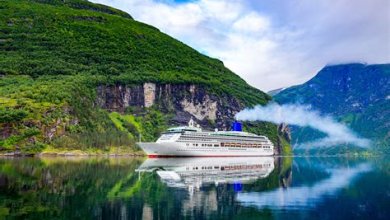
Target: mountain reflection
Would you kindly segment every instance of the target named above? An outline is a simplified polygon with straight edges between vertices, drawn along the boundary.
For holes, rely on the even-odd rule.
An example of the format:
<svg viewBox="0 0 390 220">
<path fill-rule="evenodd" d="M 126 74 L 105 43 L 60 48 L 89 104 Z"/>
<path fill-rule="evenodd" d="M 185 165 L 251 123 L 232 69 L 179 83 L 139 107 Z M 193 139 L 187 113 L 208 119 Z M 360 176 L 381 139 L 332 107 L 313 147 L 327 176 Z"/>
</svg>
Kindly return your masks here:
<svg viewBox="0 0 390 220">
<path fill-rule="evenodd" d="M 129 158 L 26 158 L 0 159 L 0 219 L 257 219 L 261 218 L 294 219 L 329 219 L 331 215 L 341 219 L 358 219 L 376 217 L 371 219 L 386 219 L 389 215 L 388 207 L 390 195 L 389 186 L 390 180 L 388 160 L 364 160 L 348 158 L 255 157 L 257 158 L 176 158 L 157 159 Z"/>
<path fill-rule="evenodd" d="M 299 186 L 287 188 L 278 188 L 271 191 L 263 192 L 253 192 L 237 193 L 237 201 L 241 203 L 244 206 L 254 206 L 261 209 L 266 208 L 291 210 L 306 209 L 314 208 L 317 204 L 326 198 L 333 197 L 341 190 L 346 187 L 358 176 L 363 173 L 371 170 L 371 166 L 367 163 L 363 163 L 354 167 L 331 169 L 325 170 L 329 174 L 327 179 L 319 181 L 313 185 L 307 186 Z"/>
</svg>

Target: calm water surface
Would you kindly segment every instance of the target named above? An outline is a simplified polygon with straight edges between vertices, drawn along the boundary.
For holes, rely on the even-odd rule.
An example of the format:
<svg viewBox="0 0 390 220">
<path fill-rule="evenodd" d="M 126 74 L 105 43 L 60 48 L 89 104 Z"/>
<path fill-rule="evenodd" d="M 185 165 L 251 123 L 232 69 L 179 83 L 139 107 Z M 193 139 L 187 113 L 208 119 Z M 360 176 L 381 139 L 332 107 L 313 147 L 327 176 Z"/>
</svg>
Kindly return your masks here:
<svg viewBox="0 0 390 220">
<path fill-rule="evenodd" d="M 390 219 L 390 162 L 385 158 L 360 159 L 339 157 L 312 157 L 282 158 L 264 157 L 262 158 L 206 158 L 152 159 L 116 158 L 48 158 L 0 159 L 0 219 L 242 219 L 257 219 L 261 218 L 278 219 Z"/>
</svg>

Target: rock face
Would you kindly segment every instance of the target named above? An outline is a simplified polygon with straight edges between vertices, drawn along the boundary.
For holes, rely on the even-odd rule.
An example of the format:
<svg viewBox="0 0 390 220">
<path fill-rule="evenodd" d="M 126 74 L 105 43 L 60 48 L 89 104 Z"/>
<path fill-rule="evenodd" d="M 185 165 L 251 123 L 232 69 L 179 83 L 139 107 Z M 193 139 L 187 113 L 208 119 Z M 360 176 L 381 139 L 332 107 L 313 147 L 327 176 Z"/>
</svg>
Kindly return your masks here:
<svg viewBox="0 0 390 220">
<path fill-rule="evenodd" d="M 279 155 L 283 153 L 283 149 L 282 145 L 281 138 L 283 138 L 288 142 L 290 143 L 291 141 L 291 131 L 289 126 L 285 123 L 280 123 L 277 128 L 278 138 L 275 148 L 275 154 Z"/>
<path fill-rule="evenodd" d="M 146 83 L 143 85 L 144 93 L 144 106 L 147 107 L 151 107 L 154 103 L 156 95 L 156 85 L 153 83 Z"/>
<path fill-rule="evenodd" d="M 281 123 L 278 127 L 278 134 L 281 135 L 289 142 L 291 141 L 291 131 L 287 124 L 285 123 Z"/>
<path fill-rule="evenodd" d="M 215 95 L 207 91 L 207 89 L 201 86 L 192 84 L 163 84 L 145 83 L 141 85 L 100 85 L 97 89 L 97 98 L 96 102 L 99 107 L 109 110 L 123 113 L 129 107 L 149 108 L 153 106 L 166 113 L 171 113 L 175 114 L 170 123 L 176 125 L 185 125 L 191 118 L 204 128 L 212 130 L 215 128 L 222 130 L 229 130 L 232 122 L 236 113 L 245 108 L 243 104 L 235 98 L 228 94 Z M 282 154 L 281 137 L 288 141 L 291 140 L 290 130 L 286 124 L 282 124 L 278 126 L 278 139 L 275 148 L 276 154 Z"/>
<path fill-rule="evenodd" d="M 154 106 L 164 112 L 174 112 L 173 123 L 180 124 L 186 124 L 191 117 L 199 124 L 206 128 L 212 128 L 217 127 L 220 129 L 229 129 L 235 114 L 245 107 L 236 99 L 227 94 L 218 96 L 209 93 L 202 86 L 187 84 L 180 84 L 176 85 L 168 84 L 163 84 L 145 83 L 142 85 L 118 85 L 110 86 L 102 85 L 97 88 L 97 102 L 98 106 L 111 111 L 124 112 L 127 107 L 149 107 Z"/>
</svg>

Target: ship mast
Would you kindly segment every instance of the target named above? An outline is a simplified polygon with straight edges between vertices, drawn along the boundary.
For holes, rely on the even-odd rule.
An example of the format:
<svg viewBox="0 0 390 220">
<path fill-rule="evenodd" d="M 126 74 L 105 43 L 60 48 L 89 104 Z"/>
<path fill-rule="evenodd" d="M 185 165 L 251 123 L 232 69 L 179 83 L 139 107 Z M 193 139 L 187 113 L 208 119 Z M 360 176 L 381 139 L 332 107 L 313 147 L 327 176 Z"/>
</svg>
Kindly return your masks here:
<svg viewBox="0 0 390 220">
<path fill-rule="evenodd" d="M 191 117 L 188 123 L 188 126 L 191 127 L 195 127 L 195 123 L 193 119 L 191 118 L 193 117 Z"/>
</svg>

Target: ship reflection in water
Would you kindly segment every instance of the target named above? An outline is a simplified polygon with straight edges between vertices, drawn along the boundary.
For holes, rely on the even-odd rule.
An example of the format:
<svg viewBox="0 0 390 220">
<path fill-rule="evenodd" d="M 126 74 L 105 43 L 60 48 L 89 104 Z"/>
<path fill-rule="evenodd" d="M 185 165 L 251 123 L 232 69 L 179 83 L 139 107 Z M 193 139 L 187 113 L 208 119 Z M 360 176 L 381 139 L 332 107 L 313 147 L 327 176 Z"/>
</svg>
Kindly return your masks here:
<svg viewBox="0 0 390 220">
<path fill-rule="evenodd" d="M 141 173 L 144 172 L 156 172 L 160 178 L 168 187 L 185 188 L 192 194 L 196 191 L 199 191 L 202 186 L 225 184 L 232 184 L 235 191 L 242 191 L 242 184 L 248 184 L 262 178 L 266 178 L 274 169 L 274 157 L 245 157 L 209 158 L 193 158 L 148 158 L 136 171 Z"/>
<path fill-rule="evenodd" d="M 213 216 L 213 213 L 226 212 L 228 213 L 238 207 L 235 203 L 237 193 L 241 191 L 247 186 L 253 184 L 260 179 L 266 179 L 274 170 L 275 166 L 273 157 L 229 157 L 225 158 L 148 158 L 137 170 L 141 179 L 145 173 L 155 172 L 158 176 L 159 180 L 172 190 L 175 200 L 181 201 L 177 208 L 179 208 L 182 215 L 187 216 Z M 149 213 L 149 217 L 152 217 L 153 213 Z"/>
</svg>

